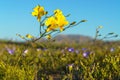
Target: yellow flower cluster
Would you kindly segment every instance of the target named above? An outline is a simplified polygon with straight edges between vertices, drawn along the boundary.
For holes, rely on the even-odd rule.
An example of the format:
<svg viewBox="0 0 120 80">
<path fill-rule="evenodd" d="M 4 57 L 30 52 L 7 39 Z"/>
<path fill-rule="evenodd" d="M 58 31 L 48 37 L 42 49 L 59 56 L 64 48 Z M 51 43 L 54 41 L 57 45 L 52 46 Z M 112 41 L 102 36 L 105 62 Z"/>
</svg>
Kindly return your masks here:
<svg viewBox="0 0 120 80">
<path fill-rule="evenodd" d="M 37 17 L 37 20 L 40 21 L 41 17 L 45 15 L 47 13 L 44 11 L 44 7 L 43 7 L 39 5 L 38 5 L 33 9 L 34 11 L 32 13 L 33 16 Z"/>
<path fill-rule="evenodd" d="M 62 11 L 58 9 L 56 10 L 54 10 L 54 15 L 48 16 L 47 16 L 47 12 L 43 9 L 45 8 L 39 5 L 38 5 L 34 8 L 33 9 L 32 16 L 38 17 L 37 18 L 37 19 L 40 23 L 41 19 L 41 16 L 42 18 L 45 14 L 46 16 L 43 20 L 42 23 L 43 24 L 45 25 L 42 27 L 46 26 L 45 30 L 44 28 L 45 32 L 41 35 L 44 36 L 45 34 L 47 38 L 50 39 L 51 38 L 51 34 L 46 35 L 46 32 L 47 33 L 54 30 L 58 30 L 63 31 L 64 30 L 66 25 L 68 25 L 69 22 L 67 21 L 65 16 L 63 15 Z M 26 36 L 27 38 L 31 38 L 31 39 L 34 37 L 28 34 Z M 40 25 L 40 33 L 41 31 L 41 23 Z"/>
<path fill-rule="evenodd" d="M 63 15 L 61 10 L 58 9 L 54 11 L 54 16 L 52 16 L 46 19 L 48 20 L 45 21 L 45 25 L 48 27 L 46 31 L 48 32 L 49 31 L 53 30 L 57 28 L 60 28 L 60 31 L 63 31 L 65 25 L 66 26 L 68 23 L 68 21 L 67 21 L 65 16 Z"/>
</svg>

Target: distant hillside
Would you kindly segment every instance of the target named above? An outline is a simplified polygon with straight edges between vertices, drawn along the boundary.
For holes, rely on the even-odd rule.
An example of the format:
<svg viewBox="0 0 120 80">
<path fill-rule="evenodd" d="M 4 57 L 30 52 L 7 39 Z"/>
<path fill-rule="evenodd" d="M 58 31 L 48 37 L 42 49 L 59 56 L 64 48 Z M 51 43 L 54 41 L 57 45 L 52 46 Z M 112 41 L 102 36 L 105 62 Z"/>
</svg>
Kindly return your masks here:
<svg viewBox="0 0 120 80">
<path fill-rule="evenodd" d="M 92 38 L 87 36 L 80 35 L 76 35 L 70 34 L 72 35 L 58 35 L 53 38 L 53 40 L 56 40 L 58 42 L 86 42 L 92 40 Z M 5 40 L 1 39 L 0 38 L 0 42 L 5 42 L 9 43 L 13 42 L 14 43 L 15 42 L 16 43 L 20 41 Z M 44 37 L 43 39 L 39 40 L 41 41 L 45 41 Z M 21 41 L 20 43 L 22 43 Z"/>
<path fill-rule="evenodd" d="M 54 38 L 57 42 L 72 42 L 81 43 L 91 41 L 93 39 L 91 37 L 79 35 L 59 35 Z"/>
<path fill-rule="evenodd" d="M 85 43 L 86 44 L 91 43 L 89 44 L 93 43 L 93 38 L 89 37 L 90 36 L 76 35 L 58 35 L 54 37 L 51 41 L 53 41 L 57 43 L 61 43 L 59 44 L 64 43 L 62 44 L 66 43 L 64 44 L 68 43 L 67 44 L 75 43 L 79 44 L 77 43 Z M 25 42 L 8 40 L 0 39 L 0 44 L 10 44 L 23 45 L 27 46 L 30 44 L 25 43 Z M 105 45 L 106 44 L 110 44 L 108 43 L 112 44 L 115 43 L 116 44 L 120 44 L 120 40 L 114 41 L 103 41 L 97 40 L 98 43 L 103 43 Z M 45 39 L 41 39 L 40 42 L 44 43 L 45 41 L 45 43 L 48 42 L 50 42 L 44 38 Z M 40 41 L 38 41 L 38 42 L 39 42 Z"/>
</svg>

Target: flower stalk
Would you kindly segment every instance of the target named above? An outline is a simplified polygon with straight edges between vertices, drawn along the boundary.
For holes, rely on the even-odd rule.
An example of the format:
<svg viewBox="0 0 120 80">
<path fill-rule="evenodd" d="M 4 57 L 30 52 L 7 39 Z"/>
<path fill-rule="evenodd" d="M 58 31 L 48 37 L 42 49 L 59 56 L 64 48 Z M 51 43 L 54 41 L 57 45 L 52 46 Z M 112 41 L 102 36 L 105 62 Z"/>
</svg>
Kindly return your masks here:
<svg viewBox="0 0 120 80">
<path fill-rule="evenodd" d="M 48 12 L 43 9 L 45 8 L 39 5 L 38 5 L 33 9 L 32 16 L 36 17 L 39 23 L 39 37 L 35 37 L 29 34 L 28 33 L 25 37 L 20 35 L 21 34 L 18 34 L 16 35 L 23 39 L 30 42 L 31 40 L 31 42 L 35 42 L 41 39 L 42 38 L 46 37 L 47 39 L 51 39 L 51 38 L 53 34 L 57 34 L 62 32 L 69 28 L 74 27 L 72 26 L 76 26 L 83 22 L 86 22 L 86 20 L 82 20 L 76 23 L 76 21 L 75 21 L 71 23 L 69 23 L 69 20 L 68 22 L 67 17 L 71 16 L 70 15 L 69 13 L 66 17 L 60 9 L 58 9 L 54 10 L 53 14 L 49 16 L 48 17 Z"/>
</svg>

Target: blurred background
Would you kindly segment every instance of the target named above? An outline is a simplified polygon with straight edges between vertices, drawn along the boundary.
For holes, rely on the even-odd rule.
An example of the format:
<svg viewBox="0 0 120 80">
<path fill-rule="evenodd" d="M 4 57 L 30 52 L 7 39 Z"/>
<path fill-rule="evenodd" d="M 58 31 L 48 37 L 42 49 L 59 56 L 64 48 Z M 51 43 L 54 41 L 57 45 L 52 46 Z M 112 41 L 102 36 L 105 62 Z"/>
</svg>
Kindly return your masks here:
<svg viewBox="0 0 120 80">
<path fill-rule="evenodd" d="M 64 15 L 71 14 L 67 19 L 68 20 L 71 22 L 73 21 L 77 21 L 77 22 L 83 19 L 85 19 L 88 21 L 84 23 L 82 23 L 79 25 L 69 29 L 59 34 L 64 35 L 77 35 L 88 36 L 92 38 L 94 38 L 95 34 L 95 31 L 98 26 L 103 26 L 103 27 L 100 31 L 100 32 L 103 36 L 110 32 L 114 32 L 114 33 L 119 35 L 120 33 L 120 14 L 120 0 L 48 0 L 50 1 L 46 0 L 1 0 L 0 3 L 0 39 L 3 39 L 20 41 L 23 39 L 21 39 L 17 36 L 16 35 L 17 33 L 23 35 L 25 35 L 29 33 L 35 36 L 38 36 L 39 32 L 39 24 L 36 19 L 36 18 L 31 15 L 31 11 L 32 12 L 34 7 L 39 4 L 44 7 L 45 10 L 49 12 L 49 14 L 52 14 L 55 9 L 60 9 L 62 10 Z M 109 40 L 119 40 L 120 38 L 120 36 L 117 37 Z"/>
</svg>

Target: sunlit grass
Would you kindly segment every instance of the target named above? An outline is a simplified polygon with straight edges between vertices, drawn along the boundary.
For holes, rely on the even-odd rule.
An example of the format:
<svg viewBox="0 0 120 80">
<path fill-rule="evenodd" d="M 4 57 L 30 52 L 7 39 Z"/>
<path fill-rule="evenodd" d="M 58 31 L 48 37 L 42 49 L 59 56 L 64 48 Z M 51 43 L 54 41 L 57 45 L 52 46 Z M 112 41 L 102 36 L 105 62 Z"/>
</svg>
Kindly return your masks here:
<svg viewBox="0 0 120 80">
<path fill-rule="evenodd" d="M 0 80 L 44 80 L 48 79 L 53 80 L 55 79 L 60 80 L 70 79 L 71 80 L 83 80 L 81 79 L 90 80 L 106 79 L 111 80 L 119 80 L 120 78 L 120 56 L 119 52 L 120 48 L 119 49 L 119 44 L 110 42 L 109 43 L 101 42 L 96 42 L 96 44 L 87 43 L 80 45 L 82 44 L 75 44 L 77 43 L 69 44 L 63 44 L 47 42 L 41 43 L 42 42 L 35 44 L 35 43 L 31 45 L 29 43 L 29 45 L 21 43 L 22 44 L 14 43 L 8 43 L 4 42 L 6 43 L 1 43 L 0 50 Z M 9 50 L 12 50 L 12 52 L 9 52 Z"/>
</svg>

